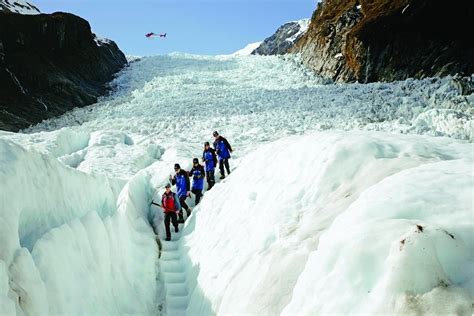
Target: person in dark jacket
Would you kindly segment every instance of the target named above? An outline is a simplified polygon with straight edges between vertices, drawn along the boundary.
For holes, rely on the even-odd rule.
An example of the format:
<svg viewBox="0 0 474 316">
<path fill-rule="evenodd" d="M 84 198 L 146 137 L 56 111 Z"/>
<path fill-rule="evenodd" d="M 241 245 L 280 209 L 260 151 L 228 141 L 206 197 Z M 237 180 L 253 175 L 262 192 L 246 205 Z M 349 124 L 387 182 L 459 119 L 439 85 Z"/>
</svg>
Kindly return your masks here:
<svg viewBox="0 0 474 316">
<path fill-rule="evenodd" d="M 205 142 L 204 145 L 203 157 L 202 158 L 205 163 L 206 179 L 207 179 L 208 187 L 208 191 L 212 188 L 215 183 L 214 172 L 215 174 L 215 168 L 217 164 L 217 159 L 215 151 L 212 147 L 211 149 L 209 142 Z"/>
<path fill-rule="evenodd" d="M 173 176 L 170 175 L 170 180 L 173 185 L 177 184 L 176 185 L 177 193 L 182 208 L 186 210 L 187 216 L 188 218 L 191 214 L 191 210 L 186 203 L 186 198 L 190 196 L 190 182 L 187 171 L 181 169 L 179 164 L 177 162 L 174 167 L 175 175 Z M 179 222 L 184 223 L 183 213 L 181 208 L 179 215 Z"/>
<path fill-rule="evenodd" d="M 199 164 L 199 162 L 198 158 L 194 158 L 193 161 L 193 167 L 189 173 L 189 177 L 193 176 L 192 188 L 191 186 L 191 191 L 195 196 L 195 204 L 197 205 L 202 197 L 202 193 L 204 186 L 205 171 L 203 166 Z"/>
<path fill-rule="evenodd" d="M 231 157 L 230 153 L 232 153 L 232 149 L 228 141 L 223 137 L 216 131 L 215 132 L 214 130 L 213 135 L 215 139 L 214 143 L 214 147 L 218 156 L 220 173 L 221 175 L 220 179 L 225 179 L 224 166 L 227 171 L 227 174 L 230 174 L 230 170 L 229 163 L 228 159 Z"/>
<path fill-rule="evenodd" d="M 175 229 L 176 234 L 179 231 L 178 224 L 177 212 L 181 211 L 181 206 L 177 194 L 171 191 L 171 186 L 168 182 L 165 187 L 165 191 L 163 195 L 162 194 L 161 206 L 163 209 L 165 218 L 164 219 L 165 226 L 166 232 L 166 241 L 171 240 L 170 221 L 171 221 Z"/>
</svg>

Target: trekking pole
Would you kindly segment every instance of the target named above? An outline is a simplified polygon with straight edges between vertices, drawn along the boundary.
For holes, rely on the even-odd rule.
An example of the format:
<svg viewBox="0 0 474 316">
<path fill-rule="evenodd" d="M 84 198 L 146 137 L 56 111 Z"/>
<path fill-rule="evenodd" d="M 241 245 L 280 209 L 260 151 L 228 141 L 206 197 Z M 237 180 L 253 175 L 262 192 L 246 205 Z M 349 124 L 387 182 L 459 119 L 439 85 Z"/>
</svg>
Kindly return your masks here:
<svg viewBox="0 0 474 316">
<path fill-rule="evenodd" d="M 152 201 L 151 204 L 154 205 L 161 207 L 163 206 Z"/>
</svg>

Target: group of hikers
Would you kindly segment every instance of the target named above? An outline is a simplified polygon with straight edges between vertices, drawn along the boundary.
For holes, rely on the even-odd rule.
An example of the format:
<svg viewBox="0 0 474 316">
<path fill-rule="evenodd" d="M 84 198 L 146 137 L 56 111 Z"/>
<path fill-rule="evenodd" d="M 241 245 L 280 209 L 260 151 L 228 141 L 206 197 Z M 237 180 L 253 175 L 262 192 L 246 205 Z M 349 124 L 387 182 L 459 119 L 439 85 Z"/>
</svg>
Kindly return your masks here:
<svg viewBox="0 0 474 316">
<path fill-rule="evenodd" d="M 193 168 L 188 172 L 182 169 L 178 163 L 174 164 L 175 175 L 169 177 L 170 183 L 165 184 L 165 191 L 162 196 L 161 205 L 153 202 L 152 204 L 159 206 L 163 209 L 167 241 L 171 240 L 170 221 L 173 225 L 176 233 L 179 231 L 178 224 L 185 222 L 183 209 L 186 211 L 187 217 L 191 216 L 191 210 L 185 201 L 193 193 L 195 197 L 195 204 L 198 204 L 203 194 L 204 184 L 204 178 L 206 178 L 209 191 L 215 184 L 214 172 L 218 163 L 220 174 L 220 179 L 225 179 L 225 171 L 230 174 L 229 158 L 232 152 L 232 148 L 228 141 L 215 130 L 213 134 L 215 140 L 213 144 L 214 148 L 211 147 L 209 142 L 205 142 L 202 157 L 205 167 L 199 163 L 199 158 L 193 158 Z M 176 193 L 171 190 L 171 185 L 176 185 Z M 192 187 L 190 183 L 190 177 L 192 177 Z"/>
</svg>

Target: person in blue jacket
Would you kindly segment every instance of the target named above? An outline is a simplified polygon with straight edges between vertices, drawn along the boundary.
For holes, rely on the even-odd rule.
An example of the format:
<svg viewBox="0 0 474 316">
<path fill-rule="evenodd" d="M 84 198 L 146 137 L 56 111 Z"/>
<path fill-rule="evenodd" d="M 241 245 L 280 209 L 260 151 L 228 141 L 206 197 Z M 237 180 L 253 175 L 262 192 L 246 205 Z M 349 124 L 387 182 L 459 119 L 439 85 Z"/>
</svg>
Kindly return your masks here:
<svg viewBox="0 0 474 316">
<path fill-rule="evenodd" d="M 205 171 L 203 166 L 199 164 L 199 162 L 198 158 L 194 158 L 193 161 L 193 167 L 190 172 L 189 170 L 189 174 L 190 178 L 192 175 L 193 179 L 191 190 L 191 191 L 195 196 L 195 204 L 197 205 L 199 202 L 203 194 L 202 193 L 204 186 Z"/>
<path fill-rule="evenodd" d="M 203 157 L 202 158 L 205 163 L 206 178 L 208 185 L 208 191 L 212 188 L 215 183 L 215 179 L 214 174 L 215 172 L 215 168 L 217 164 L 217 159 L 215 151 L 212 147 L 211 149 L 209 142 L 205 142 L 204 145 Z"/>
<path fill-rule="evenodd" d="M 187 171 L 181 169 L 180 165 L 177 162 L 174 167 L 175 175 L 169 177 L 170 181 L 174 186 L 176 183 L 176 188 L 180 203 L 181 207 L 185 209 L 188 217 L 189 217 L 191 213 L 191 209 L 189 207 L 186 203 L 186 198 L 190 196 L 190 182 Z M 182 208 L 179 212 L 179 223 L 184 223 Z"/>
<path fill-rule="evenodd" d="M 230 153 L 232 153 L 232 149 L 228 141 L 223 137 L 216 131 L 215 132 L 214 130 L 213 135 L 215 139 L 214 143 L 214 147 L 218 156 L 220 173 L 221 175 L 220 179 L 225 179 L 224 166 L 227 171 L 227 174 L 230 174 L 230 170 L 228 158 L 229 160 L 230 156 L 231 158 Z"/>
</svg>

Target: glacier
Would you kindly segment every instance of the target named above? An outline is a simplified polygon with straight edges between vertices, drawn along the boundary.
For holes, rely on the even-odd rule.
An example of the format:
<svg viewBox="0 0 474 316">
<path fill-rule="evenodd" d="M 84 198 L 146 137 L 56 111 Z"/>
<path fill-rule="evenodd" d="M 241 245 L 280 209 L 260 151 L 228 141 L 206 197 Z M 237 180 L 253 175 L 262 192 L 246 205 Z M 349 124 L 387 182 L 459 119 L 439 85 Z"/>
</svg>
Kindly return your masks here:
<svg viewBox="0 0 474 316">
<path fill-rule="evenodd" d="M 77 109 L 17 133 L 0 132 L 0 238 L 0 315 L 103 314 L 181 315 L 247 314 L 251 315 L 423 313 L 471 314 L 474 295 L 474 242 L 472 113 L 474 95 L 463 95 L 453 77 L 366 84 L 333 84 L 316 76 L 302 66 L 298 56 L 200 56 L 178 53 L 138 58 L 110 84 L 114 91 L 94 105 Z M 189 170 L 192 158 L 201 156 L 203 141 L 211 141 L 212 130 L 218 130 L 235 148 L 231 162 L 232 174 L 206 193 L 201 203 L 193 208 L 193 214 L 170 242 L 162 242 L 161 256 L 152 225 L 156 225 L 158 236 L 163 238 L 162 213 L 149 203 L 158 200 L 176 161 Z"/>
</svg>

